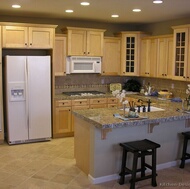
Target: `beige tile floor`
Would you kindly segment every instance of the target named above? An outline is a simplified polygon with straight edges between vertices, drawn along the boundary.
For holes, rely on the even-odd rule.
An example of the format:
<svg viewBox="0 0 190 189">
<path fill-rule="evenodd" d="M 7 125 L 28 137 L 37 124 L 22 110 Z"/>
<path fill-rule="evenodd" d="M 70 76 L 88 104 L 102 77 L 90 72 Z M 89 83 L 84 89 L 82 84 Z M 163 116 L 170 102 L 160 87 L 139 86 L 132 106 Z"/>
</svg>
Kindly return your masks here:
<svg viewBox="0 0 190 189">
<path fill-rule="evenodd" d="M 26 144 L 14 145 L 10 146 L 6 144 L 0 145 L 0 189 L 69 189 L 129 189 L 129 184 L 126 178 L 126 184 L 122 185 L 123 186 L 119 185 L 117 180 L 95 185 L 92 185 L 88 180 L 87 176 L 82 172 L 75 166 L 75 160 L 73 156 L 74 140 L 71 136 L 70 138 L 54 139 L 49 142 L 45 142 Z M 157 182 L 159 188 L 175 189 L 190 188 L 190 164 L 186 164 L 185 169 L 179 169 L 178 167 L 174 167 L 167 169 L 158 171 Z M 148 189 L 153 188 L 150 184 L 150 179 L 138 182 L 135 187 L 141 189 L 139 188 Z"/>
</svg>

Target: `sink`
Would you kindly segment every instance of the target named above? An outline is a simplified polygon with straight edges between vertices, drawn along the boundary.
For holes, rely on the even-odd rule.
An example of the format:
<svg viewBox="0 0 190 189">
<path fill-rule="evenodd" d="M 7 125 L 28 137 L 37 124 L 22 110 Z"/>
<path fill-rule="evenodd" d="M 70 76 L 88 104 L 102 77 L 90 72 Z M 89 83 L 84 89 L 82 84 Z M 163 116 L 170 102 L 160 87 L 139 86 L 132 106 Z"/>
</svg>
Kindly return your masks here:
<svg viewBox="0 0 190 189">
<path fill-rule="evenodd" d="M 166 109 L 159 108 L 154 106 L 150 106 L 150 112 L 163 111 Z M 125 111 L 129 111 L 129 110 L 128 106 L 126 109 L 125 107 Z M 140 107 L 140 112 L 142 112 L 142 107 Z M 146 108 L 146 113 L 147 111 L 147 106 Z M 124 108 L 120 109 L 120 110 L 124 110 L 122 109 Z M 137 108 L 136 109 L 137 111 Z"/>
</svg>

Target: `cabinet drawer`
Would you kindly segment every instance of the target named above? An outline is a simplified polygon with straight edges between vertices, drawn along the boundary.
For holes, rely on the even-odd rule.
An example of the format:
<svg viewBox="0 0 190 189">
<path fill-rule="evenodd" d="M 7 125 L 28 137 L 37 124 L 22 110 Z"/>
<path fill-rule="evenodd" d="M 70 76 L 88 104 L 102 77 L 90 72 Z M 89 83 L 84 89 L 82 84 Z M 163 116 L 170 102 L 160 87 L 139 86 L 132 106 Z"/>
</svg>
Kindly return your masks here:
<svg viewBox="0 0 190 189">
<path fill-rule="evenodd" d="M 76 110 L 85 109 L 89 109 L 89 105 L 84 105 L 82 106 L 72 106 L 72 110 Z"/>
<path fill-rule="evenodd" d="M 106 103 L 111 104 L 117 104 L 118 103 L 118 99 L 116 98 L 108 98 L 108 102 Z"/>
<path fill-rule="evenodd" d="M 72 106 L 77 106 L 84 105 L 88 105 L 89 103 L 89 99 L 79 99 L 75 100 L 72 100 Z"/>
<path fill-rule="evenodd" d="M 108 104 L 108 108 L 114 108 L 118 106 L 117 104 Z"/>
<path fill-rule="evenodd" d="M 94 99 L 90 99 L 90 105 L 95 104 L 106 104 L 107 102 L 107 98 L 96 98 Z"/>
<path fill-rule="evenodd" d="M 58 100 L 60 101 L 56 101 L 56 106 L 58 107 L 67 106 L 71 106 L 71 100 Z"/>
<path fill-rule="evenodd" d="M 107 108 L 107 104 L 92 104 L 91 106 L 90 104 L 90 109 L 99 108 Z"/>
</svg>

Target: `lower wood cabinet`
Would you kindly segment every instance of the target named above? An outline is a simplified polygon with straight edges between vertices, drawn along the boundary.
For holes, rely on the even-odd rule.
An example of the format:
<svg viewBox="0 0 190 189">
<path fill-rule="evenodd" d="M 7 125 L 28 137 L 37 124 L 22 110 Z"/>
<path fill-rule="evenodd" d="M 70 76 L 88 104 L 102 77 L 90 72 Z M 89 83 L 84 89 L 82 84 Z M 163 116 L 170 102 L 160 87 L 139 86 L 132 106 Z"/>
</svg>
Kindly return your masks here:
<svg viewBox="0 0 190 189">
<path fill-rule="evenodd" d="M 70 136 L 71 135 L 73 131 L 72 131 L 71 110 L 71 100 L 59 100 L 61 101 L 56 101 L 56 105 L 55 112 L 54 117 L 55 115 L 55 123 L 53 129 L 53 138 L 57 138 L 66 136 Z"/>
<path fill-rule="evenodd" d="M 90 109 L 99 108 L 106 108 L 107 106 L 107 98 L 93 98 L 95 99 L 90 99 Z"/>
<path fill-rule="evenodd" d="M 107 101 L 107 107 L 110 108 L 118 107 L 118 99 L 116 98 L 108 98 Z"/>
<path fill-rule="evenodd" d="M 53 126 L 53 138 L 57 138 L 69 136 L 74 136 L 74 117 L 72 113 L 73 110 L 89 109 L 100 108 L 104 108 L 109 107 L 107 108 L 113 107 L 117 107 L 118 105 L 118 99 L 114 97 L 109 97 L 111 98 L 101 98 L 85 99 L 65 100 L 56 100 L 55 103 L 55 111 L 54 109 L 55 122 Z"/>
</svg>

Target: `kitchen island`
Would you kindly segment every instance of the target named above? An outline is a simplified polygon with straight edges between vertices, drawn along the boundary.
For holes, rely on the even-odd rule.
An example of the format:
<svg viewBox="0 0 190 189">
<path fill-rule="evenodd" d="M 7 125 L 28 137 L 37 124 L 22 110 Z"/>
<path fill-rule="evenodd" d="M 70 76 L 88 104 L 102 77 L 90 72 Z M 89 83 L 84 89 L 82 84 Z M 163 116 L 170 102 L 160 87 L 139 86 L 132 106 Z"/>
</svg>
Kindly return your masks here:
<svg viewBox="0 0 190 189">
<path fill-rule="evenodd" d="M 164 109 L 164 111 L 146 112 L 140 113 L 140 116 L 147 117 L 147 119 L 139 119 L 123 121 L 123 120 L 113 116 L 113 114 L 121 114 L 124 112 L 117 108 L 105 108 L 85 110 L 77 110 L 73 111 L 75 121 L 74 122 L 75 136 L 74 134 L 75 142 L 75 152 L 76 164 L 81 170 L 87 174 L 92 183 L 99 183 L 117 179 L 119 175 L 121 163 L 122 150 L 118 143 L 124 142 L 144 139 L 146 138 L 160 144 L 161 148 L 158 149 L 157 156 L 157 169 L 161 169 L 171 167 L 179 164 L 182 148 L 182 139 L 181 132 L 190 131 L 190 114 L 176 111 L 176 108 L 181 108 L 181 103 L 173 103 L 169 101 L 155 101 L 153 105 Z"/>
</svg>

